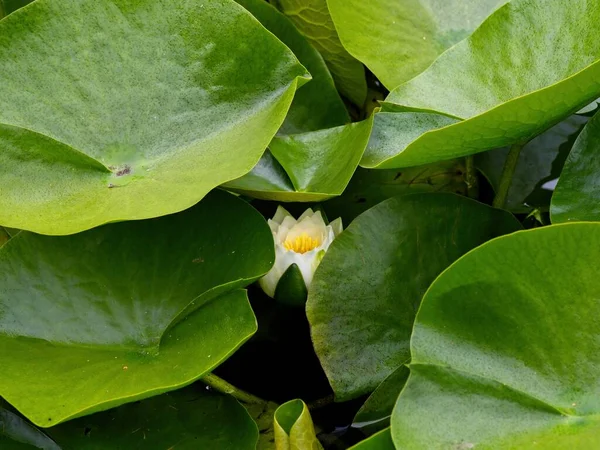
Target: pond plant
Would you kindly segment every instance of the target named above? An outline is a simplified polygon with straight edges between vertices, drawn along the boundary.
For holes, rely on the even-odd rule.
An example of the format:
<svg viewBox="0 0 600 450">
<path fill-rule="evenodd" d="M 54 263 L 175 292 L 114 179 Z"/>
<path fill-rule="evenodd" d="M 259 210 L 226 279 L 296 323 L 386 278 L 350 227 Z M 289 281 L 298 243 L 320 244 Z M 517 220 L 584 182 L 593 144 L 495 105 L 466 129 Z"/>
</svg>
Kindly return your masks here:
<svg viewBox="0 0 600 450">
<path fill-rule="evenodd" d="M 600 448 L 600 114 L 600 0 L 0 0 L 0 450 L 155 450 L 482 449 L 590 450 Z"/>
</svg>

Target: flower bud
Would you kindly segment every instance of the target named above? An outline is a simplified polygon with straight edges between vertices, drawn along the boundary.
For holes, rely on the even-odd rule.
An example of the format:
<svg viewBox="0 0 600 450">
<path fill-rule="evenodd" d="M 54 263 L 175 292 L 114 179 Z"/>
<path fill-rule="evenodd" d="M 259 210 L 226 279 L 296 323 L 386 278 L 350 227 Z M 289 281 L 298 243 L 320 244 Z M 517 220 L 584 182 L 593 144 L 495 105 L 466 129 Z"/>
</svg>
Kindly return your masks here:
<svg viewBox="0 0 600 450">
<path fill-rule="evenodd" d="M 275 262 L 272 268 L 264 277 L 259 280 L 259 284 L 266 294 L 272 298 L 276 298 L 276 292 L 283 292 L 289 297 L 291 291 L 297 291 L 298 295 L 305 297 L 316 269 L 331 243 L 342 230 L 342 223 L 341 218 L 336 219 L 327 226 L 320 211 L 315 212 L 309 207 L 297 220 L 280 205 L 273 219 L 267 220 L 273 234 L 275 246 Z M 280 281 L 291 284 L 288 286 L 278 286 Z M 304 286 L 298 286 L 299 280 L 304 282 Z M 292 303 L 298 303 L 294 299 Z"/>
</svg>

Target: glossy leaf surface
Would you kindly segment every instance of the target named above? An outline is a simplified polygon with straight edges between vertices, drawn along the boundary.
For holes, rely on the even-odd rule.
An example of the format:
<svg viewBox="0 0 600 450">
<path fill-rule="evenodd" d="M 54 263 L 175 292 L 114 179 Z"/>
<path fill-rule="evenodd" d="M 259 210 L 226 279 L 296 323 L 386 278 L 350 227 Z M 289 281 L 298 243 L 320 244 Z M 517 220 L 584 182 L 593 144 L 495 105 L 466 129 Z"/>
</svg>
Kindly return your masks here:
<svg viewBox="0 0 600 450">
<path fill-rule="evenodd" d="M 308 75 L 288 48 L 254 20 L 248 12 L 232 1 L 185 1 L 175 4 L 165 0 L 106 0 L 58 0 L 35 2 L 0 21 L 0 145 L 0 224 L 46 234 L 61 235 L 74 233 L 113 221 L 149 218 L 180 211 L 196 203 L 213 188 L 250 171 L 282 123 L 298 84 Z"/>
<path fill-rule="evenodd" d="M 586 126 L 576 141 L 571 152 L 568 157 L 552 198 L 551 209 L 551 216 L 554 223 L 573 221 L 600 221 L 600 163 L 598 159 L 598 153 L 600 149 L 600 116 L 596 114 Z"/>
<path fill-rule="evenodd" d="M 262 0 L 235 0 L 251 13 L 264 26 L 292 50 L 300 62 L 311 74 L 312 80 L 297 91 L 289 111 L 278 134 L 295 134 L 338 126 L 351 121 L 345 106 L 336 89 L 331 75 L 321 55 L 296 28 L 293 23 L 273 6 Z"/>
<path fill-rule="evenodd" d="M 342 194 L 357 167 L 368 141 L 372 125 L 372 119 L 329 129 L 295 135 L 275 137 L 269 145 L 269 150 L 251 172 L 243 177 L 226 184 L 225 188 L 257 198 L 268 200 L 306 202 L 323 200 Z"/>
<path fill-rule="evenodd" d="M 390 374 L 409 359 L 409 340 L 415 315 L 424 292 L 439 273 L 463 254 L 493 237 L 518 230 L 521 226 L 509 213 L 494 209 L 469 199 L 451 194 L 416 194 L 392 198 L 383 202 L 359 216 L 332 244 L 317 270 L 309 291 L 307 310 L 314 346 L 338 400 L 344 401 L 372 391 Z"/>
<path fill-rule="evenodd" d="M 282 405 L 276 410 L 274 418 L 276 450 L 322 450 L 323 448 L 316 436 L 311 416 L 307 406 L 300 400 L 293 400 Z"/>
<path fill-rule="evenodd" d="M 321 54 L 326 62 L 341 93 L 358 106 L 362 106 L 366 99 L 367 93 L 367 87 L 363 65 L 349 54 L 340 41 L 334 24 L 328 10 L 327 0 L 271 0 L 282 12 L 290 18 L 298 29 L 306 36 L 309 41 Z"/>
<path fill-rule="evenodd" d="M 225 192 L 213 192 L 195 207 L 182 213 L 152 220 L 114 224 L 68 237 L 51 237 L 22 232 L 0 248 L 0 356 L 3 361 L 0 394 L 38 426 L 51 426 L 70 418 L 106 409 L 174 389 L 190 383 L 215 367 L 255 332 L 256 322 L 244 292 L 238 289 L 252 282 L 268 271 L 274 259 L 272 236 L 262 217 L 247 203 Z"/>
<path fill-rule="evenodd" d="M 367 2 L 360 0 L 327 0 L 331 15 L 344 47 L 355 57 L 366 64 L 386 87 L 391 90 L 422 72 L 445 50 L 465 38 L 478 27 L 488 15 L 508 0 L 371 0 Z"/>
<path fill-rule="evenodd" d="M 366 439 L 358 444 L 352 447 L 352 450 L 395 450 L 394 444 L 391 438 L 391 433 L 389 428 L 387 428 Z"/>
<path fill-rule="evenodd" d="M 600 313 L 600 285 L 594 261 L 600 256 L 600 224 L 579 223 L 553 226 L 517 233 L 488 242 L 463 257 L 436 279 L 425 296 L 416 319 L 411 345 L 412 359 L 410 378 L 399 399 L 392 418 L 392 433 L 397 449 L 439 448 L 525 449 L 590 449 L 600 446 L 600 370 L 600 329 L 597 324 Z"/>
<path fill-rule="evenodd" d="M 468 38 L 445 52 L 423 73 L 392 91 L 375 119 L 373 136 L 361 163 L 363 167 L 394 168 L 413 166 L 467 155 L 531 139 L 597 98 L 600 93 L 600 42 L 596 36 L 597 24 L 600 19 L 600 3 L 583 0 L 565 2 L 558 0 L 513 0 L 497 10 Z"/>
</svg>

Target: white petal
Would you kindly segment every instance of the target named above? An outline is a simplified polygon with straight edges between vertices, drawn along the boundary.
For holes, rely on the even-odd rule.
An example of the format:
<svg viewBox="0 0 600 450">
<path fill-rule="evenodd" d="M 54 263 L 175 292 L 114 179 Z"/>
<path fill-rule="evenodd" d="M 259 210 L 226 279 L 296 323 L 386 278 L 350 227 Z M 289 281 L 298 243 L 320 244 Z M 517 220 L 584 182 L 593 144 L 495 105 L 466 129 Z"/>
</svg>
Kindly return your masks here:
<svg viewBox="0 0 600 450">
<path fill-rule="evenodd" d="M 343 231 L 343 226 L 341 216 L 330 223 L 329 225 L 333 230 L 336 237 Z"/>
<path fill-rule="evenodd" d="M 271 230 L 274 234 L 276 234 L 280 226 L 280 223 L 273 221 L 275 220 L 268 219 L 267 222 Z"/>
<path fill-rule="evenodd" d="M 307 217 L 314 215 L 313 209 L 309 208 L 307 210 L 302 213 L 302 214 L 298 219 L 298 221 L 301 221 Z"/>
<path fill-rule="evenodd" d="M 275 215 L 274 215 L 272 220 L 277 223 L 281 224 L 285 218 L 289 216 L 292 217 L 292 215 L 284 208 L 280 205 L 278 205 Z"/>
</svg>

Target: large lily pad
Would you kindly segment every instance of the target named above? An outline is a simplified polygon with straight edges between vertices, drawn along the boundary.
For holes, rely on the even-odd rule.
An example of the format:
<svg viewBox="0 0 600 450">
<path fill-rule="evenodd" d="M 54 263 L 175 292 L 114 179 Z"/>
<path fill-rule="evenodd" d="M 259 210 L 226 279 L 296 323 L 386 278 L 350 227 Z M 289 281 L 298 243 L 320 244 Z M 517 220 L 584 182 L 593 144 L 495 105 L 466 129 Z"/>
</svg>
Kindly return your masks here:
<svg viewBox="0 0 600 450">
<path fill-rule="evenodd" d="M 362 64 L 351 56 L 346 50 L 340 41 L 334 24 L 332 20 L 328 9 L 327 0 L 271 0 L 282 12 L 290 18 L 298 29 L 306 36 L 309 41 L 321 54 L 326 62 L 341 93 L 350 100 L 357 105 L 362 106 L 366 99 L 367 93 L 367 87 L 364 68 Z"/>
<path fill-rule="evenodd" d="M 600 115 L 596 114 L 586 126 L 576 141 L 566 161 L 551 202 L 551 213 L 552 221 L 556 223 L 571 221 L 600 221 L 600 163 L 598 159 L 598 152 L 600 148 Z"/>
<path fill-rule="evenodd" d="M 375 119 L 373 136 L 361 163 L 364 167 L 395 168 L 412 166 L 458 157 L 529 140 L 589 103 L 600 95 L 600 40 L 596 39 L 600 18 L 600 3 L 584 0 L 562 1 L 530 0 L 513 0 L 497 10 L 468 38 L 446 51 L 426 71 L 392 91 Z"/>
<path fill-rule="evenodd" d="M 238 289 L 252 282 L 268 271 L 274 259 L 272 237 L 262 217 L 247 203 L 225 192 L 214 192 L 197 206 L 182 213 L 152 220 L 113 224 L 68 237 L 51 237 L 22 232 L 0 248 L 0 359 L 2 363 L 0 394 L 37 425 L 48 427 L 68 419 L 158 394 L 191 383 L 220 363 L 255 332 L 256 322 L 244 292 Z"/>
<path fill-rule="evenodd" d="M 71 421 L 44 431 L 47 435 L 31 426 L 23 419 L 13 414 L 14 427 L 19 427 L 13 434 L 13 438 L 30 444 L 19 444 L 14 440 L 4 442 L 0 436 L 2 448 L 8 450 L 30 450 L 37 448 L 52 450 L 86 450 L 131 449 L 162 450 L 174 448 L 181 450 L 211 449 L 218 450 L 254 450 L 258 437 L 257 427 L 245 409 L 232 397 L 208 393 L 201 387 L 196 385 L 190 387 Z"/>
<path fill-rule="evenodd" d="M 345 106 L 336 89 L 331 75 L 321 55 L 296 28 L 290 20 L 273 6 L 262 0 L 235 0 L 255 16 L 263 25 L 291 49 L 299 60 L 311 74 L 312 80 L 297 92 L 283 124 L 278 134 L 295 134 L 338 126 L 351 121 Z"/>
<path fill-rule="evenodd" d="M 442 448 L 521 449 L 561 449 L 586 450 L 600 447 L 600 285 L 595 261 L 600 257 L 600 224 L 579 223 L 553 226 L 513 234 L 489 242 L 460 259 L 433 283 L 424 298 L 416 320 L 411 344 L 412 358 L 410 379 L 399 397 L 392 420 L 392 436 L 398 449 Z"/>
<path fill-rule="evenodd" d="M 372 391 L 389 375 L 409 359 L 409 341 L 414 318 L 424 292 L 439 273 L 463 254 L 493 237 L 520 229 L 520 223 L 508 213 L 453 194 L 415 194 L 392 198 L 383 202 L 359 216 L 332 244 L 317 270 L 309 291 L 307 310 L 314 346 L 338 400 L 344 401 Z"/>
<path fill-rule="evenodd" d="M 341 194 L 348 184 L 358 165 L 368 141 L 372 127 L 372 119 L 323 130 L 293 135 L 275 137 L 269 145 L 269 149 L 250 173 L 223 186 L 227 189 L 261 199 L 282 201 L 309 202 L 325 200 Z"/>
<path fill-rule="evenodd" d="M 263 28 L 246 10 L 234 2 L 143 0 L 40 0 L 0 21 L 0 186 L 0 224 L 55 235 L 75 233 L 107 222 L 155 217 L 183 210 L 198 202 L 210 189 L 250 171 L 283 121 L 297 86 L 307 73 L 287 47 Z"/>
<path fill-rule="evenodd" d="M 327 0 L 329 10 L 344 47 L 355 57 L 367 65 L 384 85 L 391 90 L 422 72 L 444 51 L 469 35 L 498 7 L 508 0 L 371 0 L 367 2 L 363 0 Z"/>
</svg>

